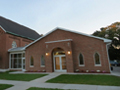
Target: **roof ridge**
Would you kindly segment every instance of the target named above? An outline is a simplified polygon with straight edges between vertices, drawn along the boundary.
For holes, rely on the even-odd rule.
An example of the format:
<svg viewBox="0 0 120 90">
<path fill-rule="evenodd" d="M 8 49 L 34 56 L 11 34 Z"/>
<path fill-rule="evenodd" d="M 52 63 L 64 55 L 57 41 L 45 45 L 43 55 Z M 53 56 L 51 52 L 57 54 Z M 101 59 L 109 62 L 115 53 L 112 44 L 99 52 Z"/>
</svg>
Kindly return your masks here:
<svg viewBox="0 0 120 90">
<path fill-rule="evenodd" d="M 35 32 L 36 32 L 36 31 L 28 27 L 18 23 L 12 20 L 2 16 L 0 16 L 0 17 L 9 21 L 16 24 L 29 29 Z"/>
</svg>

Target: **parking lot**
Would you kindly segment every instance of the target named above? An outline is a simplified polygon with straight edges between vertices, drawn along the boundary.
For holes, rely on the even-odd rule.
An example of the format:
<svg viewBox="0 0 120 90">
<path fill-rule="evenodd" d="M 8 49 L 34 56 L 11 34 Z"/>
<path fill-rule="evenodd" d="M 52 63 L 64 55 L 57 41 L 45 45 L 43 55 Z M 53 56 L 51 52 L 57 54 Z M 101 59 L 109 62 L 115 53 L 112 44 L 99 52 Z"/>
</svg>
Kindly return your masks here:
<svg viewBox="0 0 120 90">
<path fill-rule="evenodd" d="M 113 66 L 113 72 L 120 72 L 120 66 Z"/>
</svg>

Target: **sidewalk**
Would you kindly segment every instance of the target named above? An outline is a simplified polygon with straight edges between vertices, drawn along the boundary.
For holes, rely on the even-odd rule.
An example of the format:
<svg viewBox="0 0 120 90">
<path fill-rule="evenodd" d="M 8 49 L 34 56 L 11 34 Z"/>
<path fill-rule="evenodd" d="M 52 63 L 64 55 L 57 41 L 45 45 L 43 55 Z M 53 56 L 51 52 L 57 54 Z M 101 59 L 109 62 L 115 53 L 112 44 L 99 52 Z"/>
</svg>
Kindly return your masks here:
<svg viewBox="0 0 120 90">
<path fill-rule="evenodd" d="M 6 80 L 0 80 L 0 83 L 3 84 L 13 84 L 14 86 L 10 88 L 6 89 L 7 90 L 25 90 L 31 87 L 35 87 L 48 88 L 55 88 L 64 89 L 79 90 L 120 90 L 120 86 L 106 86 L 96 85 L 92 85 L 78 84 L 67 84 L 53 83 L 45 83 L 45 81 L 50 80 L 48 79 L 54 78 L 64 73 L 50 73 L 49 75 L 36 79 L 28 82 L 26 81 L 20 81 Z"/>
</svg>

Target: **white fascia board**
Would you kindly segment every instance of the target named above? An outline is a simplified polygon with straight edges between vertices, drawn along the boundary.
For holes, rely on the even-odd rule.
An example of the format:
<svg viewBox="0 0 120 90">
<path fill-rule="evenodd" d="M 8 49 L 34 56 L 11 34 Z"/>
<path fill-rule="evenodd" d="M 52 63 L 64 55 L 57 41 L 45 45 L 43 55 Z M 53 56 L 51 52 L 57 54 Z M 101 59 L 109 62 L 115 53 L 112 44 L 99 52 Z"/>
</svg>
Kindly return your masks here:
<svg viewBox="0 0 120 90">
<path fill-rule="evenodd" d="M 68 41 L 72 41 L 72 39 L 64 39 L 66 40 L 62 40 L 52 41 L 44 42 L 47 43 L 52 43 L 61 42 Z"/>
<path fill-rule="evenodd" d="M 6 31 L 0 24 L 0 26 L 2 29 L 2 30 L 6 32 Z"/>
<path fill-rule="evenodd" d="M 58 29 L 56 28 L 52 30 L 46 34 L 41 37 L 37 39 L 31 43 L 25 46 L 25 49 L 36 42 L 45 37 L 54 31 Z"/>
<path fill-rule="evenodd" d="M 14 50 L 12 51 L 10 50 L 14 48 L 9 49 L 8 52 L 20 52 L 25 51 L 25 47 L 24 47 L 19 50 Z"/>
<path fill-rule="evenodd" d="M 58 29 L 65 31 L 73 32 L 74 33 L 86 36 L 98 39 L 102 40 L 106 43 L 111 42 L 111 40 L 98 37 L 86 34 L 79 32 L 66 29 L 57 27 L 56 28 L 48 32 L 48 33 L 41 37 L 37 39 L 31 43 L 25 46 L 25 49 L 36 42 L 45 37 L 51 33 Z"/>
<path fill-rule="evenodd" d="M 111 40 L 99 37 L 93 36 L 94 35 L 90 35 L 76 31 L 66 29 L 60 28 L 59 29 L 66 31 L 72 32 L 78 34 L 90 37 L 102 40 L 105 42 L 111 42 Z"/>
</svg>

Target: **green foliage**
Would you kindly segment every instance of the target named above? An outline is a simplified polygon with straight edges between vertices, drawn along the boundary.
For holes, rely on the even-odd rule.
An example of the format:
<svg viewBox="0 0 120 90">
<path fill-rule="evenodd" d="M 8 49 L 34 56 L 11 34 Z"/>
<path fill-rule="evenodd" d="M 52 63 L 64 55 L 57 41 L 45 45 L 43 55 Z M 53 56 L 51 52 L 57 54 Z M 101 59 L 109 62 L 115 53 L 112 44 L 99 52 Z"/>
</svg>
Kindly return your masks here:
<svg viewBox="0 0 120 90">
<path fill-rule="evenodd" d="M 97 85 L 101 85 L 116 86 L 120 86 L 120 77 L 109 75 L 68 75 L 65 74 L 61 75 L 57 77 L 47 81 L 47 82 L 54 83 L 62 83 L 77 84 L 84 84 Z"/>
<path fill-rule="evenodd" d="M 116 22 L 114 23 L 109 26 L 102 28 L 104 27 L 100 28 L 100 31 L 98 31 L 98 30 L 93 33 L 92 35 L 105 38 L 107 39 L 111 39 L 112 41 L 112 42 L 109 49 L 109 55 L 111 60 L 118 59 L 116 60 L 120 60 L 120 22 Z"/>
</svg>

